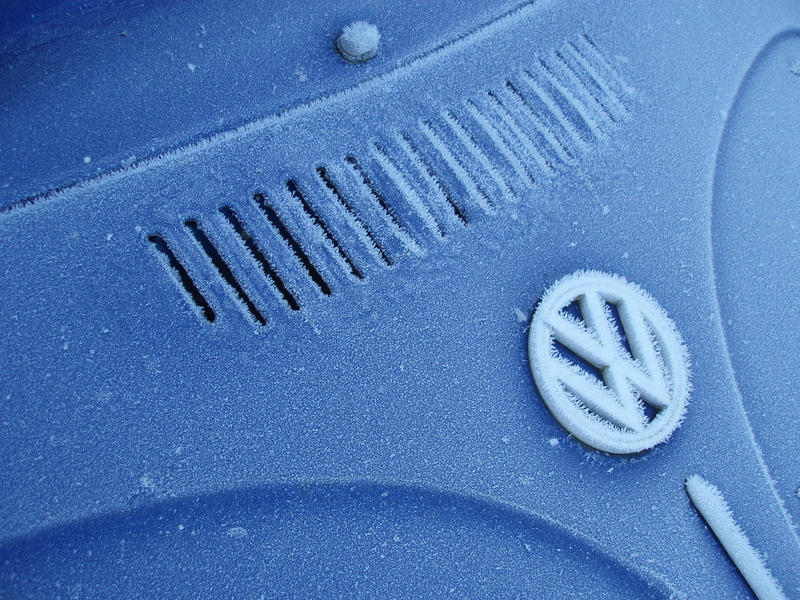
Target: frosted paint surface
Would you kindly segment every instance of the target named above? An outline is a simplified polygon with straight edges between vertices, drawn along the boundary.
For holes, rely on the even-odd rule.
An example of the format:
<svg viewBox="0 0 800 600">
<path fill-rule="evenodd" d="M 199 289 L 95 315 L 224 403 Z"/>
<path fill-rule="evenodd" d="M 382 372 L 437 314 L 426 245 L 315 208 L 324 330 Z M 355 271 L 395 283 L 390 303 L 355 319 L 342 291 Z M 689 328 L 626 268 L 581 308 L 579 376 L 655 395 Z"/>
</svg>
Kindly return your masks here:
<svg viewBox="0 0 800 600">
<path fill-rule="evenodd" d="M 687 500 L 683 485 L 687 473 L 711 474 L 789 597 L 800 591 L 800 549 L 783 517 L 758 454 L 786 466 L 773 470 L 789 511 L 798 510 L 793 396 L 798 370 L 787 371 L 786 385 L 739 397 L 733 371 L 754 388 L 768 376 L 769 348 L 790 352 L 785 326 L 765 344 L 731 329 L 744 365 L 728 361 L 721 326 L 735 315 L 717 312 L 716 293 L 748 291 L 726 305 L 758 324 L 778 313 L 757 284 L 742 286 L 743 265 L 758 276 L 765 271 L 738 221 L 717 229 L 713 251 L 721 259 L 730 248 L 731 286 L 715 285 L 710 252 L 712 227 L 712 171 L 734 98 L 748 67 L 777 32 L 800 27 L 800 15 L 791 0 L 760 3 L 616 3 L 406 2 L 392 10 L 383 2 L 309 4 L 279 0 L 266 11 L 256 0 L 184 4 L 83 1 L 76 19 L 56 18 L 19 51 L 4 54 L 0 166 L 0 343 L 0 446 L 5 484 L 0 512 L 0 588 L 10 597 L 135 597 L 150 584 L 153 597 L 359 596 L 366 597 L 572 597 L 607 598 L 596 561 L 565 569 L 565 554 L 582 560 L 553 529 L 526 529 L 526 515 L 544 514 L 563 530 L 590 538 L 620 566 L 610 579 L 628 583 L 621 570 L 651 569 L 685 598 L 745 598 L 751 593 Z M 693 359 L 691 412 L 672 439 L 639 457 L 589 451 L 540 404 L 527 360 L 528 321 L 542 292 L 564 275 L 587 267 L 624 275 L 654 295 L 678 326 Z M 723 168 L 800 207 L 760 153 L 762 121 L 736 130 L 742 161 Z M 345 62 L 333 45 L 343 26 L 359 18 L 376 24 L 383 37 L 377 58 L 357 67 Z M 753 115 L 792 117 L 792 96 L 752 87 Z M 338 489 L 289 505 L 294 492 L 259 493 L 277 484 L 336 482 Z M 520 509 L 507 519 L 483 503 L 484 525 L 463 529 L 471 507 L 451 494 Z M 778 91 L 793 89 L 794 44 L 774 61 Z M 796 278 L 792 254 L 772 254 L 778 283 Z M 759 238 L 791 243 L 791 212 Z M 789 121 L 771 131 L 793 157 Z M 394 491 L 408 482 L 423 490 L 393 505 Z M 350 482 L 375 486 L 351 502 Z M 416 510 L 427 494 L 442 510 Z M 764 210 L 779 205 L 745 190 Z M 625 598 L 646 596 L 627 585 Z"/>
<path fill-rule="evenodd" d="M 182 500 L 173 505 L 126 513 L 42 535 L 23 543 L 0 547 L 0 588 L 8 598 L 75 598 L 58 592 L 79 589 L 81 598 L 345 598 L 349 599 L 510 598 L 545 597 L 549 600 L 584 598 L 658 600 L 680 597 L 676 590 L 639 565 L 613 559 L 589 540 L 544 518 L 499 503 L 409 486 L 327 485 L 290 485 Z M 57 575 L 60 588 L 48 584 L 48 576 Z M 147 563 L 148 569 L 136 568 L 136 562 Z M 364 567 L 379 564 L 378 573 Z M 471 551 L 478 544 L 483 552 Z"/>
<path fill-rule="evenodd" d="M 610 453 L 625 454 L 640 452 L 668 439 L 683 419 L 690 390 L 688 353 L 676 328 L 662 308 L 642 289 L 621 277 L 593 271 L 581 271 L 559 280 L 544 295 L 534 315 L 528 338 L 530 368 L 542 399 L 558 421 L 571 433 L 590 446 Z"/>
<path fill-rule="evenodd" d="M 800 150 L 800 121 L 795 117 L 800 100 L 800 77 L 790 67 L 800 59 L 800 30 L 781 33 L 766 44 L 750 66 L 728 111 L 718 152 L 711 215 L 715 279 L 727 349 L 753 432 L 775 485 L 794 524 L 800 523 L 800 502 L 795 492 L 800 484 L 800 458 L 794 449 L 800 437 L 800 414 L 797 391 L 800 368 L 800 313 L 796 309 L 800 295 L 800 279 L 797 275 L 800 262 Z"/>
<path fill-rule="evenodd" d="M 781 600 L 786 598 L 779 586 L 766 566 L 763 559 L 753 547 L 745 534 L 736 522 L 730 509 L 721 492 L 714 486 L 698 475 L 693 475 L 686 479 L 685 485 L 688 496 L 754 592 L 759 600 Z"/>
</svg>

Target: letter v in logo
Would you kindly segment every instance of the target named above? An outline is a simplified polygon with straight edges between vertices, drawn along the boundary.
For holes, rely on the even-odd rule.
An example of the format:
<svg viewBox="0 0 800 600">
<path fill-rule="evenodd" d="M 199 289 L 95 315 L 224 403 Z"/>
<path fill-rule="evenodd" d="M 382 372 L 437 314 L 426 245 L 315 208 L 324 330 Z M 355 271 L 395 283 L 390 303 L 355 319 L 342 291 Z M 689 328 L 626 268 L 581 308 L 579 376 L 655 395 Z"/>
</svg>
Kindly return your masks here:
<svg viewBox="0 0 800 600">
<path fill-rule="evenodd" d="M 620 277 L 593 271 L 582 271 L 561 279 L 545 293 L 534 314 L 528 337 L 529 365 L 539 393 L 553 415 L 566 430 L 588 445 L 610 453 L 627 454 L 644 451 L 669 438 L 684 416 L 690 390 L 688 353 L 678 331 L 663 309 L 642 289 Z"/>
</svg>

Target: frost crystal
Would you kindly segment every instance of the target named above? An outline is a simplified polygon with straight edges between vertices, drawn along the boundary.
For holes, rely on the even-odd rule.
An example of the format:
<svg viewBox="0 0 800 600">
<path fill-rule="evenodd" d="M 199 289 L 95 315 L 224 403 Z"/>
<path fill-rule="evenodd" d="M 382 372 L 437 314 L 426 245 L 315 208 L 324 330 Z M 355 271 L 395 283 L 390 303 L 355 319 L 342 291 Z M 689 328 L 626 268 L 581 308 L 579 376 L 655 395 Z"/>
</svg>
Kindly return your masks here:
<svg viewBox="0 0 800 600">
<path fill-rule="evenodd" d="M 242 539 L 248 536 L 248 531 L 243 527 L 239 526 L 230 527 L 227 531 L 227 536 L 237 539 Z"/>
</svg>

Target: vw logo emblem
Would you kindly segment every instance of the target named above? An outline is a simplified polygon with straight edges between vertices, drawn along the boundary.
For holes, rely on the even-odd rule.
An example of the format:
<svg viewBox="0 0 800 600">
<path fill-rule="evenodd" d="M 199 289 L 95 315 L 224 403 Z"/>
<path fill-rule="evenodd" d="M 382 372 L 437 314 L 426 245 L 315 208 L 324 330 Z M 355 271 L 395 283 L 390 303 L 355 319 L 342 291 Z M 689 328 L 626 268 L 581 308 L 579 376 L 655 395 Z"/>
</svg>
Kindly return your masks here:
<svg viewBox="0 0 800 600">
<path fill-rule="evenodd" d="M 621 277 L 594 271 L 581 271 L 563 278 L 551 286 L 543 296 L 534 314 L 528 336 L 529 363 L 533 378 L 542 399 L 557 421 L 571 434 L 591 447 L 614 454 L 633 454 L 649 449 L 669 438 L 684 416 L 690 391 L 688 352 L 677 329 L 666 313 L 648 293 Z"/>
</svg>

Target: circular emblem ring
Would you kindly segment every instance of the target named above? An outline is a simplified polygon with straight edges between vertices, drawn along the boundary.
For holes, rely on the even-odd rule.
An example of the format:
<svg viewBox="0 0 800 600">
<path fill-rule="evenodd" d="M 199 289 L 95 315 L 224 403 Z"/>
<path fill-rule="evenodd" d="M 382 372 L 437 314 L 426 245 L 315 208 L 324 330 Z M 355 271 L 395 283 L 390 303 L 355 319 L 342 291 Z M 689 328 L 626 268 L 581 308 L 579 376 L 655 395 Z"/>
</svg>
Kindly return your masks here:
<svg viewBox="0 0 800 600">
<path fill-rule="evenodd" d="M 631 454 L 644 451 L 668 439 L 681 422 L 685 413 L 690 391 L 688 352 L 673 322 L 652 297 L 639 287 L 619 276 L 593 271 L 581 271 L 563 278 L 547 289 L 534 314 L 528 336 L 529 365 L 539 394 L 557 421 L 570 433 L 589 446 L 614 454 Z"/>
</svg>

